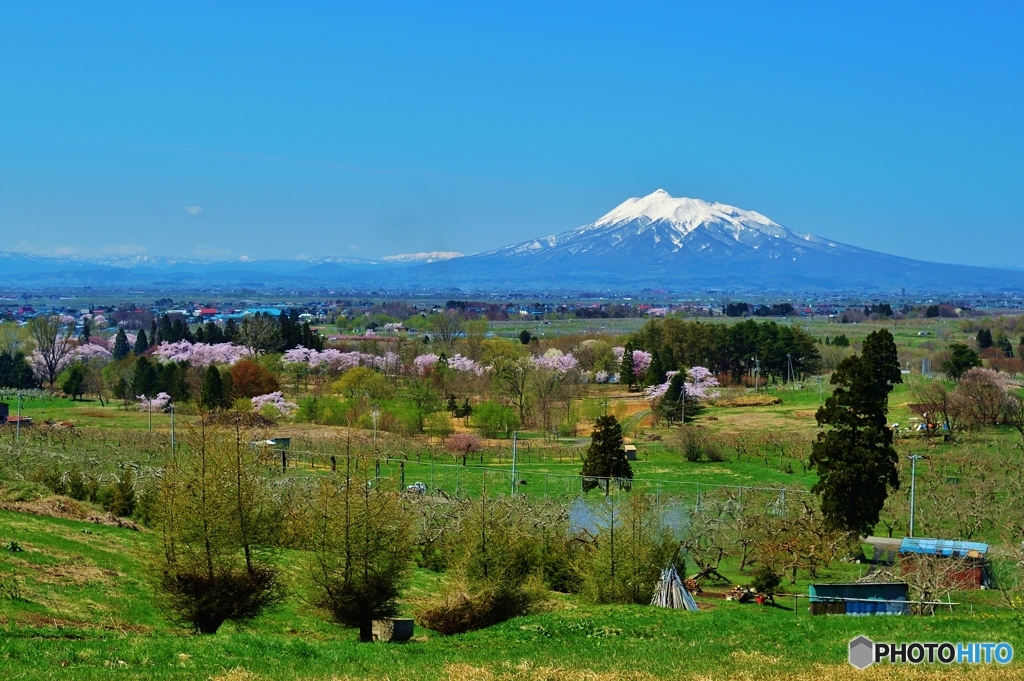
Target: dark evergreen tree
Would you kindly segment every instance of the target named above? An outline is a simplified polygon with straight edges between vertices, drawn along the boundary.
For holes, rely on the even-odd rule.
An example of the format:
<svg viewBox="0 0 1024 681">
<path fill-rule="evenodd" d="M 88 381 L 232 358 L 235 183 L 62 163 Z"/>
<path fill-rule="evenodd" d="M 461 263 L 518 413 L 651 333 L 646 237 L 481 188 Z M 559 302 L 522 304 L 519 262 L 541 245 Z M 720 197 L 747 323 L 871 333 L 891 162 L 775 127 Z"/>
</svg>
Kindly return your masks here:
<svg viewBox="0 0 1024 681">
<path fill-rule="evenodd" d="M 200 406 L 205 409 L 210 410 L 216 410 L 222 408 L 225 400 L 225 393 L 221 374 L 215 366 L 211 365 L 206 369 L 201 386 L 200 399 Z"/>
<path fill-rule="evenodd" d="M 995 340 L 995 347 L 1002 351 L 1004 356 L 1010 358 L 1014 356 L 1012 344 L 1004 333 L 1000 333 Z"/>
<path fill-rule="evenodd" d="M 584 459 L 581 475 L 583 476 L 582 486 L 584 493 L 600 486 L 607 492 L 613 479 L 624 480 L 632 480 L 633 473 L 624 448 L 621 427 L 613 415 L 599 416 L 592 434 L 592 442 Z"/>
<path fill-rule="evenodd" d="M 633 355 L 634 347 L 632 342 L 627 342 L 625 346 L 623 355 L 619 369 L 619 380 L 627 385 L 629 390 L 632 390 L 636 382 L 634 370 L 634 360 Z"/>
<path fill-rule="evenodd" d="M 156 346 L 158 343 L 158 330 L 156 318 L 154 317 L 151 321 L 150 330 L 148 335 L 148 339 L 151 346 Z"/>
<path fill-rule="evenodd" d="M 165 313 L 160 320 L 156 342 L 158 343 L 167 342 L 173 342 L 173 334 L 174 336 L 173 326 L 168 314 Z"/>
<path fill-rule="evenodd" d="M 157 369 L 151 361 L 145 356 L 141 356 L 136 360 L 128 380 L 129 398 L 144 395 L 148 397 L 154 397 L 160 392 L 159 377 Z"/>
<path fill-rule="evenodd" d="M 26 359 L 24 354 L 19 351 L 12 354 L 5 352 L 0 354 L 0 388 L 29 389 L 38 388 L 40 384 Z"/>
<path fill-rule="evenodd" d="M 964 344 L 960 343 L 954 343 L 950 345 L 950 354 L 947 360 L 942 363 L 941 370 L 950 378 L 955 381 L 959 381 L 962 376 L 973 367 L 982 367 L 982 361 L 978 353 Z"/>
<path fill-rule="evenodd" d="M 145 355 L 150 346 L 145 330 L 140 330 L 133 348 L 133 353 L 138 356 Z"/>
<path fill-rule="evenodd" d="M 994 343 L 991 331 L 987 329 L 981 329 L 977 333 L 976 340 L 979 351 L 993 347 Z"/>
<path fill-rule="evenodd" d="M 519 335 L 519 339 L 522 345 L 529 345 L 532 340 L 532 336 L 528 330 L 522 330 Z"/>
<path fill-rule="evenodd" d="M 69 396 L 74 400 L 81 396 L 84 392 L 85 371 L 81 364 L 74 364 L 68 371 L 61 386 L 65 394 Z"/>
<path fill-rule="evenodd" d="M 295 315 L 294 321 L 288 311 L 283 311 L 279 314 L 278 321 L 281 339 L 283 344 L 282 349 L 285 351 L 295 348 L 301 343 L 301 332 L 297 327 L 297 312 L 291 310 Z"/>
<path fill-rule="evenodd" d="M 883 329 L 871 333 L 864 341 L 861 355 L 854 355 L 842 361 L 832 375 L 831 383 L 836 386 L 833 394 L 818 411 L 816 416 L 819 426 L 830 429 L 820 432 L 812 447 L 810 466 L 818 470 L 819 478 L 811 491 L 821 495 L 822 511 L 827 523 L 833 528 L 860 535 L 869 534 L 876 524 L 890 488 L 898 489 L 897 453 L 893 445 L 893 434 L 886 424 L 888 397 L 894 386 L 902 381 L 895 343 L 891 334 Z"/>
<path fill-rule="evenodd" d="M 87 318 L 83 320 L 83 328 L 79 338 L 82 344 L 88 344 L 91 336 L 91 332 L 92 328 L 90 319 Z"/>
<path fill-rule="evenodd" d="M 660 351 L 656 348 L 651 352 L 652 357 L 645 376 L 645 383 L 652 386 L 661 384 L 665 382 L 667 370 L 663 365 Z"/>
<path fill-rule="evenodd" d="M 307 348 L 322 351 L 324 347 L 324 342 L 318 331 L 311 328 L 309 321 L 303 323 L 301 330 L 301 345 Z"/>
<path fill-rule="evenodd" d="M 115 340 L 112 352 L 113 359 L 118 360 L 124 359 L 131 351 L 126 334 L 123 328 L 119 327 Z"/>
<path fill-rule="evenodd" d="M 228 319 L 224 326 L 224 334 L 226 342 L 233 342 L 238 333 L 238 325 L 235 319 Z"/>
</svg>

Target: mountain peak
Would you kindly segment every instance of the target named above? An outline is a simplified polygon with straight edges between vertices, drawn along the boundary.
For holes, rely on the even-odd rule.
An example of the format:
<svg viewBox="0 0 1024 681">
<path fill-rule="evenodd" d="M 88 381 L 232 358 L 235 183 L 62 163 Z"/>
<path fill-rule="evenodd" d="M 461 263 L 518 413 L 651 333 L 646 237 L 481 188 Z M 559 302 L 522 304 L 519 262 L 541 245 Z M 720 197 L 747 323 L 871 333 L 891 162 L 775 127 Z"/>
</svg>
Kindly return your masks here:
<svg viewBox="0 0 1024 681">
<path fill-rule="evenodd" d="M 702 224 L 713 223 L 721 223 L 774 232 L 781 227 L 762 214 L 741 209 L 721 203 L 710 203 L 702 200 L 683 197 L 675 198 L 663 189 L 659 189 L 645 196 L 628 199 L 587 227 L 591 229 L 637 221 L 645 225 L 660 221 L 668 222 L 682 234 L 687 234 Z"/>
</svg>

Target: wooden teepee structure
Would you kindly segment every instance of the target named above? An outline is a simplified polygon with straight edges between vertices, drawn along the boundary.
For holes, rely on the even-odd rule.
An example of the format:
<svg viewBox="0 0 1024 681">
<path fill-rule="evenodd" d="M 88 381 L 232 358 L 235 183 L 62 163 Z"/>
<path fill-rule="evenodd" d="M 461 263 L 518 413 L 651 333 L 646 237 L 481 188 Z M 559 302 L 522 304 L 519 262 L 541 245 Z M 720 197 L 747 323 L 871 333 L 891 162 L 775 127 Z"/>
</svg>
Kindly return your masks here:
<svg viewBox="0 0 1024 681">
<path fill-rule="evenodd" d="M 655 606 L 696 611 L 698 607 L 692 596 L 687 590 L 674 565 L 670 566 L 662 571 L 661 579 L 655 594 L 650 605 Z"/>
</svg>

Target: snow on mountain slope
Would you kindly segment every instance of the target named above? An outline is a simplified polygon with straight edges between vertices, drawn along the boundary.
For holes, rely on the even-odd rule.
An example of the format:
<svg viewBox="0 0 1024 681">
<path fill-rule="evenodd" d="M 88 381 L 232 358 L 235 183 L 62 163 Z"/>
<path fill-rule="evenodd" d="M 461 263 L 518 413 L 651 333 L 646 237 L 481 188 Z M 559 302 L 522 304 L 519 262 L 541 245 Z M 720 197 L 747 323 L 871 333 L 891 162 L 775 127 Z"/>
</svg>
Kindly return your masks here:
<svg viewBox="0 0 1024 681">
<path fill-rule="evenodd" d="M 704 259 L 747 257 L 796 260 L 813 253 L 865 253 L 859 249 L 791 230 L 754 211 L 748 211 L 724 204 L 688 198 L 675 198 L 660 189 L 644 197 L 630 198 L 594 222 L 570 231 L 506 247 L 480 255 L 505 257 L 536 256 L 551 259 L 587 254 L 594 256 L 627 254 L 637 262 L 661 262 L 675 254 L 686 251 Z"/>
</svg>

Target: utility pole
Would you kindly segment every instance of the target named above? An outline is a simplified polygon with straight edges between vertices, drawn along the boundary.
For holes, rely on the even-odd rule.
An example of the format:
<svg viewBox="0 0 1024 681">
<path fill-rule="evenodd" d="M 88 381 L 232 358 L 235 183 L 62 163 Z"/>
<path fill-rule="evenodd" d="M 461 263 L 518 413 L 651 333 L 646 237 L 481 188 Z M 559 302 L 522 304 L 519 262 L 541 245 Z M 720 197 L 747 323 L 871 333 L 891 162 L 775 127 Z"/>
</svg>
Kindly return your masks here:
<svg viewBox="0 0 1024 681">
<path fill-rule="evenodd" d="M 517 443 L 517 431 L 513 431 L 512 440 L 512 473 L 511 494 L 513 497 L 516 493 L 516 465 Z"/>
<path fill-rule="evenodd" d="M 16 442 L 20 443 L 20 430 L 22 411 L 22 396 L 20 392 L 18 395 L 17 422 L 16 423 Z"/>
<path fill-rule="evenodd" d="M 373 441 L 374 451 L 377 452 L 377 431 L 378 419 L 380 414 L 379 405 L 374 404 L 371 412 L 373 424 Z"/>
<path fill-rule="evenodd" d="M 913 538 L 914 534 L 915 491 L 916 473 L 916 461 L 925 457 L 921 455 L 914 454 L 907 457 L 912 461 L 911 489 L 910 490 L 910 507 L 909 530 L 909 537 Z"/>
<path fill-rule="evenodd" d="M 171 427 L 171 451 L 173 456 L 175 449 L 175 406 L 172 402 L 170 405 Z"/>
<path fill-rule="evenodd" d="M 681 422 L 684 426 L 686 422 L 685 405 L 686 393 L 685 378 L 681 384 L 680 402 L 681 414 Z"/>
</svg>

